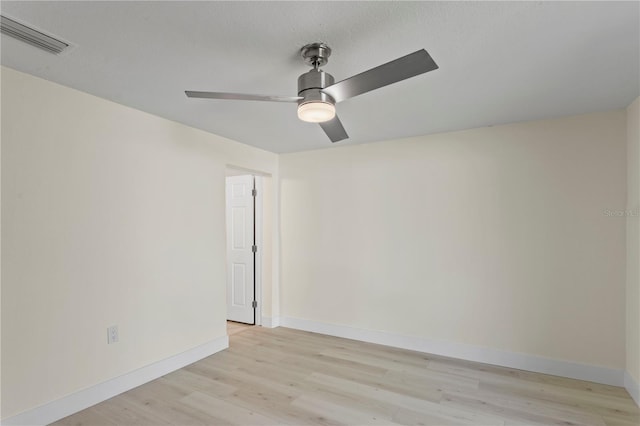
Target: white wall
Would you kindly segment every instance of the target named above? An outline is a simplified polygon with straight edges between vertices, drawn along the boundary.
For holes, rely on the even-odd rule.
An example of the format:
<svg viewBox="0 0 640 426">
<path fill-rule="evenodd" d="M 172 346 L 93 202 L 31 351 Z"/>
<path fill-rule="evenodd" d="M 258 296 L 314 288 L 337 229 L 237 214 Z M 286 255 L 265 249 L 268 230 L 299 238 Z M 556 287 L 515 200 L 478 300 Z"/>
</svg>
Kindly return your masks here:
<svg viewBox="0 0 640 426">
<path fill-rule="evenodd" d="M 277 175 L 277 156 L 3 67 L 2 72 L 2 412 L 3 419 L 226 335 L 224 189 L 225 165 L 230 164 Z M 106 345 L 106 327 L 119 325 L 120 343 Z"/>
<path fill-rule="evenodd" d="M 275 221 L 276 207 L 274 200 L 274 187 L 276 183 L 272 177 L 262 177 L 263 181 L 263 224 L 272 224 L 269 226 L 263 226 L 262 231 L 263 231 L 262 240 L 263 246 L 261 255 L 262 257 L 262 298 L 263 303 L 262 316 L 270 318 L 274 315 L 274 308 L 279 309 L 278 306 L 274 306 L 274 298 L 273 296 L 275 289 L 273 276 L 274 272 L 273 264 L 274 256 L 274 244 L 273 225 Z"/>
<path fill-rule="evenodd" d="M 640 404 L 640 366 L 640 220 L 639 216 L 640 210 L 640 98 L 637 98 L 627 109 L 627 174 L 628 178 L 627 197 L 627 261 L 626 314 L 626 370 L 635 379 L 636 392 L 636 401 Z"/>
<path fill-rule="evenodd" d="M 2 261 L 1 248 L 2 244 L 0 242 L 0 419 L 4 418 L 3 417 L 2 404 L 2 385 L 1 387 L 2 379 L 2 344 L 1 346 L 2 338 L 2 318 L 1 311 L 2 301 L 1 297 L 2 291 Z M 0 102 L 0 131 L 2 128 L 2 102 Z M 2 221 L 1 218 L 1 206 L 2 204 L 0 195 L 0 237 L 2 234 L 1 225 Z M 1 160 L 1 148 L 0 151 L 0 189 L 1 187 L 1 177 L 2 173 Z M 3 68 L 0 66 L 0 82 L 1 82 Z M 0 100 L 2 99 L 2 86 L 0 83 Z M 0 144 L 1 142 L 1 133 L 0 135 Z"/>
<path fill-rule="evenodd" d="M 2 419 L 225 335 L 224 260 L 224 177 L 227 164 L 267 173 L 282 187 L 266 188 L 272 203 L 264 217 L 272 222 L 270 271 L 273 284 L 265 296 L 267 316 L 298 318 L 452 342 L 457 342 L 617 368 L 625 366 L 625 218 L 604 214 L 625 209 L 625 112 L 618 111 L 280 156 L 281 180 L 277 156 L 2 67 L 2 156 L 1 160 L 2 224 Z M 638 298 L 627 297 L 627 369 L 637 380 L 638 326 Z M 106 326 L 119 324 L 121 342 L 106 346 Z M 638 101 L 626 113 L 637 124 Z M 630 149 L 637 149 L 637 139 L 627 138 Z M 280 264 L 284 288 L 279 293 Z"/>
<path fill-rule="evenodd" d="M 625 208 L 625 112 L 618 111 L 487 128 L 280 156 L 281 192 L 281 288 L 283 317 L 327 323 L 427 339 L 466 344 L 620 369 L 625 364 L 625 219 L 604 214 Z"/>
</svg>

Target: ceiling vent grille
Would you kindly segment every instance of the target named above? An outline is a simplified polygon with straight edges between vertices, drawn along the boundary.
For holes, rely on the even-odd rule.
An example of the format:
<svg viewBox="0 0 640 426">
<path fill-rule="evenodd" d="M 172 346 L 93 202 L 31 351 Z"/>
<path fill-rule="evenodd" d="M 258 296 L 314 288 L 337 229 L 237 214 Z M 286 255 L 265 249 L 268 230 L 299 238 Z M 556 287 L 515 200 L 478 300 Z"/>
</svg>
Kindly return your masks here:
<svg viewBox="0 0 640 426">
<path fill-rule="evenodd" d="M 67 48 L 69 44 L 49 36 L 41 32 L 17 22 L 4 16 L 0 16 L 0 27 L 1 33 L 12 37 L 53 54 L 59 54 Z"/>
</svg>

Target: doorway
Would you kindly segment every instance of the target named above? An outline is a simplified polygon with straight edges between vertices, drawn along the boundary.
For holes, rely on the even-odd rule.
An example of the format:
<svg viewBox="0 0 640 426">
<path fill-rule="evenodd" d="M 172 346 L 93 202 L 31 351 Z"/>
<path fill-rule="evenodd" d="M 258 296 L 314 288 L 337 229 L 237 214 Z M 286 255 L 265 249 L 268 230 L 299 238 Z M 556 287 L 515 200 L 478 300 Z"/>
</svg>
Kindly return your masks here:
<svg viewBox="0 0 640 426">
<path fill-rule="evenodd" d="M 251 325 L 259 325 L 261 316 L 261 286 L 260 279 L 261 251 L 262 201 L 261 193 L 262 186 L 260 176 L 247 174 L 226 177 L 226 218 L 227 258 L 226 262 L 227 316 L 228 321 Z"/>
</svg>

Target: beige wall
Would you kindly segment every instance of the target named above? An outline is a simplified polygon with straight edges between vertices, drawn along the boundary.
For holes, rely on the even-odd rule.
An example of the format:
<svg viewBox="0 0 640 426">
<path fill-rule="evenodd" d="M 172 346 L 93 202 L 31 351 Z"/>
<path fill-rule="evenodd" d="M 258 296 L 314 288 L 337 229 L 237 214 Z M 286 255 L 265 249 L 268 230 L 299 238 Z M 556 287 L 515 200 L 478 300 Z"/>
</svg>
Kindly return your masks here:
<svg viewBox="0 0 640 426">
<path fill-rule="evenodd" d="M 572 117 L 284 155 L 280 156 L 282 245 L 281 302 L 283 316 L 431 339 L 469 344 L 620 369 L 624 367 L 625 218 L 607 216 L 604 212 L 625 209 L 625 111 L 618 111 Z"/>
<path fill-rule="evenodd" d="M 226 335 L 225 275 L 224 176 L 227 163 L 277 175 L 277 156 L 21 73 L 3 67 L 2 71 L 2 417 L 8 417 Z M 106 345 L 106 327 L 119 325 L 120 343 Z"/>
<path fill-rule="evenodd" d="M 263 224 L 269 224 L 262 227 L 263 250 L 261 254 L 262 258 L 262 299 L 263 303 L 262 316 L 271 318 L 274 314 L 274 307 L 277 316 L 278 306 L 274 306 L 274 282 L 273 278 L 274 270 L 273 266 L 274 254 L 274 249 L 278 249 L 274 245 L 273 225 L 275 218 L 276 210 L 276 204 L 274 198 L 274 193 L 275 181 L 272 177 L 268 176 L 263 178 Z"/>
<path fill-rule="evenodd" d="M 0 242 L 0 419 L 4 418 L 3 417 L 2 402 L 2 385 L 1 387 L 2 379 L 2 344 L 2 318 L 1 311 L 2 301 L 1 297 L 2 291 L 2 263 L 1 248 L 2 244 Z M 2 102 L 0 102 L 0 131 L 2 128 Z M 1 219 L 1 206 L 2 204 L 0 195 L 0 238 L 2 234 L 1 227 L 2 220 Z M 0 189 L 1 187 L 1 177 L 2 173 L 1 160 L 1 146 L 0 149 Z M 1 82 L 3 68 L 0 65 L 0 80 Z M 2 86 L 0 83 L 0 101 L 2 98 Z M 0 144 L 1 142 L 1 134 L 0 136 Z"/>
<path fill-rule="evenodd" d="M 627 174 L 628 178 L 627 197 L 627 263 L 626 328 L 627 332 L 626 339 L 626 368 L 630 375 L 635 379 L 636 383 L 640 383 L 640 227 L 638 214 L 640 210 L 640 98 L 637 98 L 627 109 Z"/>
<path fill-rule="evenodd" d="M 624 368 L 625 218 L 604 214 L 625 209 L 625 149 L 636 152 L 629 156 L 630 188 L 627 208 L 638 204 L 638 100 L 628 110 L 627 147 L 625 143 L 625 111 L 619 111 L 293 154 L 277 156 L 2 67 L 2 156 L 1 160 L 2 290 L 2 419 L 225 335 L 224 258 L 224 177 L 227 164 L 267 173 L 265 243 L 273 248 L 266 256 L 265 315 L 291 317 L 488 347 L 618 368 Z M 627 298 L 627 369 L 638 381 L 638 295 L 637 243 L 628 263 Z M 106 346 L 106 327 L 117 323 L 120 329 L 120 343 Z M 627 218 L 627 233 L 638 237 L 637 222 Z M 283 289 L 278 288 L 282 267 Z"/>
</svg>

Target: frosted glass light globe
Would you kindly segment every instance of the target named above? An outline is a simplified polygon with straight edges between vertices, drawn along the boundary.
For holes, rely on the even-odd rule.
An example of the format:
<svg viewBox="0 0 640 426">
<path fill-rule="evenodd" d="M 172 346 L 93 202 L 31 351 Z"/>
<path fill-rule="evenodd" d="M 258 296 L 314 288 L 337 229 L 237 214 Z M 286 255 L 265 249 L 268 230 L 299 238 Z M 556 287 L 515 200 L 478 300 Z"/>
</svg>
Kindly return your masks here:
<svg viewBox="0 0 640 426">
<path fill-rule="evenodd" d="M 328 121 L 334 118 L 336 113 L 335 106 L 329 103 L 323 102 L 308 102 L 298 106 L 298 118 L 303 121 L 315 123 L 324 122 Z"/>
</svg>

